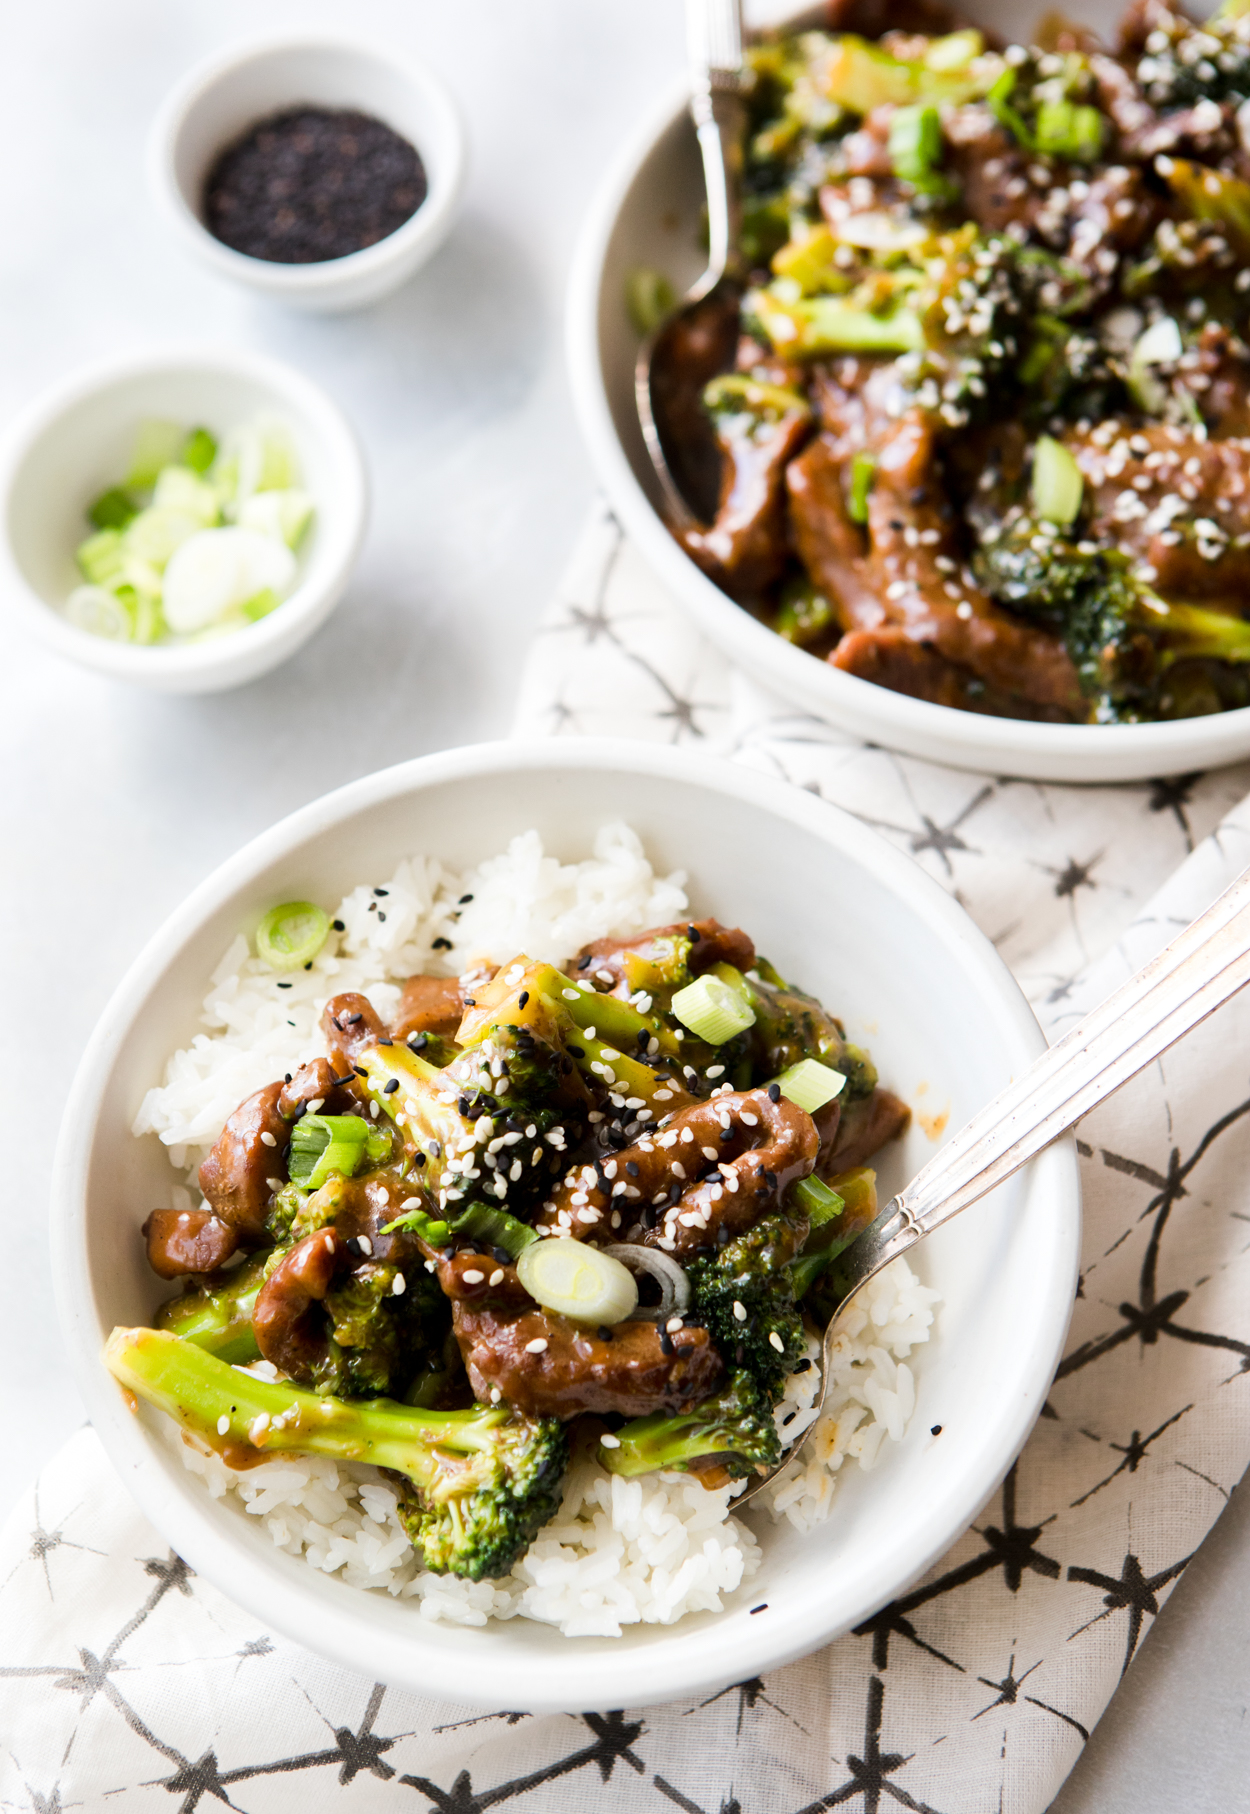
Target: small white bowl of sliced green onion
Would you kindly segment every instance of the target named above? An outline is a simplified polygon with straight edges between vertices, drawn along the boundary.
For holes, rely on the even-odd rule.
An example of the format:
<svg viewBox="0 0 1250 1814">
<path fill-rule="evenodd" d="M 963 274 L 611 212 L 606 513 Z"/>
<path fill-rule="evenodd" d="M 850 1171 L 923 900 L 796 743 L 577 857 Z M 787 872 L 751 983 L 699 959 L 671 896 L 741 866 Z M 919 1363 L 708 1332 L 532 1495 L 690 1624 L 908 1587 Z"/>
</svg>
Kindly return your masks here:
<svg viewBox="0 0 1250 1814">
<path fill-rule="evenodd" d="M 4 533 L 0 550 L 0 587 L 14 614 L 61 653 L 112 677 L 166 691 L 209 692 L 251 681 L 291 655 L 325 619 L 343 594 L 360 542 L 366 517 L 366 478 L 354 437 L 335 405 L 299 373 L 266 358 L 214 351 L 164 353 L 113 361 L 79 374 L 39 401 L 9 434 L 0 470 Z"/>
</svg>

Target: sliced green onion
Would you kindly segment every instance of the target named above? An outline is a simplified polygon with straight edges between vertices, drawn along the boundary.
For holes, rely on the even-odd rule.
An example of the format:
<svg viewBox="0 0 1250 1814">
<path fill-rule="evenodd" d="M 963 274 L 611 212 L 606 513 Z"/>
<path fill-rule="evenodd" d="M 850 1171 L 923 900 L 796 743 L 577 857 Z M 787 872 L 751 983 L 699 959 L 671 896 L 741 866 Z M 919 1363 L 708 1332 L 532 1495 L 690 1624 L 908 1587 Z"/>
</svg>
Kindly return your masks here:
<svg viewBox="0 0 1250 1814">
<path fill-rule="evenodd" d="M 452 1225 L 445 1220 L 433 1218 L 422 1209 L 418 1208 L 406 1212 L 383 1227 L 382 1234 L 390 1234 L 398 1230 L 408 1230 L 414 1232 L 432 1248 L 443 1247 L 453 1234 Z"/>
<path fill-rule="evenodd" d="M 539 1236 L 534 1229 L 505 1212 L 480 1203 L 473 1203 L 452 1223 L 453 1233 L 463 1235 L 506 1250 L 515 1261 Z"/>
<path fill-rule="evenodd" d="M 645 337 L 654 331 L 675 306 L 676 295 L 672 284 L 663 273 L 648 267 L 638 267 L 629 273 L 625 282 L 625 302 L 630 321 L 638 333 Z"/>
<path fill-rule="evenodd" d="M 942 154 L 943 142 L 941 123 L 937 108 L 931 104 L 920 104 L 898 109 L 889 123 L 888 152 L 895 176 L 919 188 L 929 185 Z"/>
<path fill-rule="evenodd" d="M 137 433 L 130 469 L 125 480 L 125 486 L 139 490 L 147 490 L 154 486 L 162 468 L 177 461 L 185 440 L 185 431 L 179 424 L 165 420 L 151 419 L 142 422 Z"/>
<path fill-rule="evenodd" d="M 88 520 L 99 530 L 121 530 L 135 516 L 139 507 L 129 493 L 121 487 L 111 487 L 99 495 L 87 509 Z"/>
<path fill-rule="evenodd" d="M 330 929 L 330 918 L 320 907 L 308 902 L 290 902 L 276 907 L 264 916 L 256 932 L 256 950 L 258 957 L 273 969 L 281 971 L 292 970 L 312 961 L 323 946 Z"/>
<path fill-rule="evenodd" d="M 210 432 L 202 427 L 197 427 L 189 433 L 180 453 L 180 464 L 199 474 L 204 474 L 210 469 L 217 454 L 217 442 Z"/>
<path fill-rule="evenodd" d="M 106 639 L 122 642 L 135 641 L 135 622 L 126 599 L 100 586 L 88 584 L 77 588 L 71 593 L 66 605 L 66 617 L 75 627 Z"/>
<path fill-rule="evenodd" d="M 152 501 L 154 508 L 173 510 L 195 519 L 201 527 L 214 526 L 220 521 L 220 501 L 215 488 L 184 466 L 170 466 L 163 469 L 155 482 Z"/>
<path fill-rule="evenodd" d="M 271 613 L 281 602 L 272 588 L 264 588 L 242 604 L 239 608 L 242 615 L 250 622 L 255 622 Z"/>
<path fill-rule="evenodd" d="M 1019 112 L 1009 104 L 1017 86 L 1018 78 L 1015 68 L 1007 67 L 999 76 L 986 94 L 986 102 L 998 121 L 1008 129 L 1022 146 L 1030 150 L 1036 149 L 1032 132 Z"/>
<path fill-rule="evenodd" d="M 1101 151 L 1104 129 L 1103 117 L 1096 107 L 1061 100 L 1041 103 L 1036 114 L 1035 145 L 1038 152 L 1074 161 L 1095 162 Z"/>
<path fill-rule="evenodd" d="M 1084 482 L 1079 468 L 1071 452 L 1059 442 L 1048 436 L 1039 436 L 1035 447 L 1031 488 L 1034 505 L 1039 516 L 1061 527 L 1067 527 L 1074 522 L 1081 509 Z"/>
<path fill-rule="evenodd" d="M 76 553 L 78 564 L 86 579 L 93 584 L 106 586 L 119 577 L 125 562 L 120 533 L 116 528 L 103 528 L 96 534 L 85 539 L 78 547 Z"/>
<path fill-rule="evenodd" d="M 814 1059 L 803 1059 L 780 1074 L 774 1079 L 782 1095 L 809 1114 L 814 1114 L 840 1094 L 846 1083 L 845 1075 Z"/>
<path fill-rule="evenodd" d="M 851 482 L 847 510 L 852 521 L 865 525 L 868 520 L 868 501 L 875 479 L 877 461 L 874 455 L 865 451 L 860 451 L 854 455 L 851 468 Z"/>
<path fill-rule="evenodd" d="M 240 526 L 285 542 L 292 550 L 299 544 L 312 517 L 314 508 L 312 498 L 303 488 L 291 488 L 258 492 L 245 500 L 238 510 L 237 521 Z"/>
<path fill-rule="evenodd" d="M 524 1249 L 517 1263 L 518 1278 L 526 1291 L 543 1307 L 587 1324 L 613 1326 L 626 1320 L 639 1303 L 635 1277 L 621 1262 L 588 1243 L 566 1238 L 539 1239 Z"/>
<path fill-rule="evenodd" d="M 361 1117 L 306 1114 L 295 1124 L 291 1138 L 288 1171 L 292 1182 L 309 1191 L 318 1190 L 333 1174 L 349 1178 L 358 1170 L 366 1156 L 369 1126 Z"/>
<path fill-rule="evenodd" d="M 754 1024 L 755 1014 L 743 995 L 715 976 L 701 976 L 672 996 L 672 1011 L 687 1028 L 709 1044 L 718 1045 L 734 1037 Z"/>
<path fill-rule="evenodd" d="M 812 1229 L 820 1227 L 842 1214 L 845 1204 L 844 1197 L 812 1174 L 792 1185 L 787 1195 L 787 1200 L 806 1214 Z"/>
<path fill-rule="evenodd" d="M 137 513 L 122 532 L 122 544 L 124 551 L 150 563 L 159 570 L 165 567 L 176 550 L 193 537 L 204 532 L 202 523 L 198 517 L 183 510 L 152 504 Z"/>
</svg>

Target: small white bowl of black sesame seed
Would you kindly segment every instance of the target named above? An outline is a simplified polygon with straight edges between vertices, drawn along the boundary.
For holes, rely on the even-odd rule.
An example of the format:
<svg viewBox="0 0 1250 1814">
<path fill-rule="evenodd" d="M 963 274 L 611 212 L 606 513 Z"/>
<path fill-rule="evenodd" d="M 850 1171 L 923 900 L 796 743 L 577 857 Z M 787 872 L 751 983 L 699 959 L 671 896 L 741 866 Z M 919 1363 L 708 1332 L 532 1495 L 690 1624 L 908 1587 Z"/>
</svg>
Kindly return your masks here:
<svg viewBox="0 0 1250 1814">
<path fill-rule="evenodd" d="M 210 270 L 273 300 L 308 312 L 339 312 L 372 304 L 404 283 L 441 245 L 452 225 L 463 185 L 466 141 L 457 108 L 441 82 L 426 68 L 347 37 L 303 32 L 269 36 L 232 47 L 192 69 L 164 103 L 153 125 L 148 168 L 157 199 L 183 242 Z"/>
</svg>

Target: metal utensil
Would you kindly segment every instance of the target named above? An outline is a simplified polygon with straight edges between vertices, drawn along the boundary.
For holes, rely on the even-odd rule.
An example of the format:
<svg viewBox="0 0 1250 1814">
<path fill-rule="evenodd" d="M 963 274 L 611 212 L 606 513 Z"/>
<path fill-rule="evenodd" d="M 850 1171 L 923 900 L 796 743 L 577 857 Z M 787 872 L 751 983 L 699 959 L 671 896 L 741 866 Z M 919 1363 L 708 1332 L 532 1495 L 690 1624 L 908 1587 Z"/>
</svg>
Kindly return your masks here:
<svg viewBox="0 0 1250 1814">
<path fill-rule="evenodd" d="M 665 430 L 664 391 L 679 387 L 701 391 L 705 375 L 685 359 L 680 379 L 672 354 L 679 341 L 689 342 L 691 333 L 708 342 L 708 379 L 725 366 L 736 338 L 740 291 L 735 272 L 740 217 L 742 34 L 740 0 L 686 0 L 688 54 L 692 81 L 691 111 L 701 152 L 707 197 L 709 250 L 707 267 L 677 306 L 639 346 L 635 369 L 635 395 L 644 439 L 674 528 L 692 527 L 697 520 L 692 502 L 706 508 L 710 461 L 693 461 Z"/>
<path fill-rule="evenodd" d="M 855 1294 L 880 1270 L 1000 1184 L 1250 982 L 1250 872 L 1249 868 L 1192 924 L 969 1121 L 883 1210 L 836 1264 L 851 1289 L 823 1335 L 821 1411 L 831 1378 L 830 1359 L 842 1319 Z M 816 1422 L 776 1470 L 753 1481 L 734 1503 L 742 1505 L 799 1456 Z"/>
</svg>

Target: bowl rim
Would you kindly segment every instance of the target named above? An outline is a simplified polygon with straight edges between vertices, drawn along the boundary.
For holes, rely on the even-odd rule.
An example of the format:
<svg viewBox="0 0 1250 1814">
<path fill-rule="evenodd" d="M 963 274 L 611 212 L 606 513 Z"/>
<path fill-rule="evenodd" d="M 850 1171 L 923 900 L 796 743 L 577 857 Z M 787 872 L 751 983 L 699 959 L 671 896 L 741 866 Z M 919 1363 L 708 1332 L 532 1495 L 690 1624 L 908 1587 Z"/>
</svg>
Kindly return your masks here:
<svg viewBox="0 0 1250 1814">
<path fill-rule="evenodd" d="M 190 67 L 169 91 L 154 116 L 147 142 L 148 181 L 165 215 L 192 250 L 225 277 L 280 299 L 293 299 L 360 286 L 397 266 L 415 264 L 427 248 L 432 252 L 448 230 L 462 194 L 467 172 L 467 136 L 461 110 L 443 80 L 427 65 L 405 52 L 394 52 L 368 40 L 335 29 L 266 30 L 213 51 Z M 174 169 L 177 143 L 192 107 L 214 88 L 232 81 L 246 66 L 275 54 L 303 49 L 348 53 L 370 60 L 391 76 L 400 75 L 439 118 L 444 143 L 437 172 L 422 158 L 428 185 L 426 197 L 410 218 L 376 244 L 335 259 L 288 265 L 238 252 L 215 238 L 185 199 Z"/>
<path fill-rule="evenodd" d="M 594 468 L 624 528 L 680 606 L 742 669 L 788 701 L 799 701 L 841 730 L 913 754 L 976 771 L 1091 784 L 1139 779 L 1228 764 L 1250 754 L 1250 706 L 1199 718 L 1126 725 L 1054 725 L 975 714 L 906 696 L 843 672 L 786 642 L 729 599 L 681 550 L 639 481 L 615 429 L 604 377 L 599 331 L 607 250 L 633 183 L 662 138 L 678 125 L 688 108 L 688 85 L 677 82 L 640 119 L 604 175 L 588 207 L 576 243 L 566 290 L 565 341 L 574 410 Z"/>
<path fill-rule="evenodd" d="M 130 1412 L 102 1366 L 86 1242 L 88 1173 L 109 1073 L 143 1007 L 152 982 L 203 923 L 260 873 L 313 838 L 326 837 L 380 803 L 472 777 L 585 768 L 693 782 L 727 799 L 753 804 L 837 845 L 935 924 L 995 1005 L 1004 1039 L 1026 1064 L 1046 1043 L 1032 1011 L 994 948 L 953 899 L 911 860 L 839 808 L 776 779 L 701 753 L 606 738 L 485 743 L 422 757 L 357 780 L 303 807 L 254 839 L 210 874 L 157 931 L 117 987 L 85 1049 L 70 1090 L 55 1158 L 51 1199 L 51 1247 L 57 1309 L 74 1376 L 109 1457 L 142 1510 L 195 1570 L 288 1637 L 348 1668 L 409 1688 L 473 1705 L 523 1706 L 532 1711 L 577 1711 L 588 1705 L 627 1706 L 690 1698 L 808 1654 L 885 1604 L 940 1557 L 964 1531 L 1011 1466 L 1040 1412 L 1060 1356 L 1075 1296 L 1081 1221 L 1075 1143 L 1069 1138 L 1038 1156 L 1023 1175 L 1032 1184 L 1027 1209 L 1051 1229 L 1049 1272 L 1039 1275 L 1034 1331 L 1020 1364 L 1016 1393 L 985 1430 L 980 1459 L 940 1500 L 941 1518 L 903 1560 L 866 1582 L 854 1617 L 830 1622 L 817 1600 L 786 1625 L 761 1620 L 731 1652 L 715 1638 L 721 1620 L 668 1647 L 657 1641 L 593 1656 L 577 1644 L 533 1660 L 523 1685 L 516 1679 L 516 1658 L 445 1648 L 435 1669 L 413 1659 L 413 1648 L 360 1618 L 348 1597 L 329 1605 L 261 1556 L 217 1532 L 199 1478 L 168 1474 L 152 1461 L 153 1438 Z"/>
<path fill-rule="evenodd" d="M 0 586 L 27 625 L 59 654 L 114 677 L 159 687 L 227 671 L 239 665 L 239 639 L 245 637 L 249 673 L 262 671 L 320 623 L 338 601 L 359 552 L 368 518 L 368 481 L 362 451 L 347 418 L 328 394 L 296 368 L 266 355 L 215 345 L 172 345 L 100 358 L 66 375 L 35 397 L 7 429 L 0 444 Z M 11 493 L 35 444 L 63 418 L 92 398 L 160 374 L 181 372 L 240 377 L 300 410 L 341 471 L 341 486 L 332 500 L 316 500 L 321 522 L 316 574 L 308 571 L 278 609 L 240 633 L 197 644 L 168 648 L 109 642 L 73 625 L 29 582 L 12 546 L 7 527 Z"/>
</svg>

